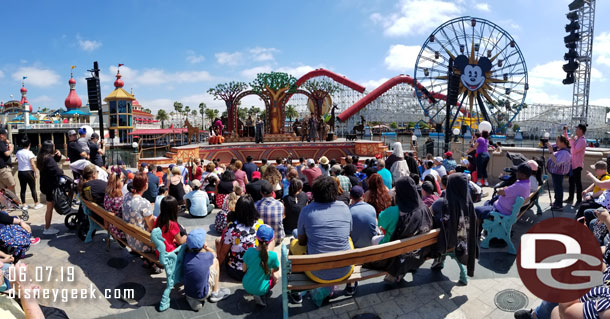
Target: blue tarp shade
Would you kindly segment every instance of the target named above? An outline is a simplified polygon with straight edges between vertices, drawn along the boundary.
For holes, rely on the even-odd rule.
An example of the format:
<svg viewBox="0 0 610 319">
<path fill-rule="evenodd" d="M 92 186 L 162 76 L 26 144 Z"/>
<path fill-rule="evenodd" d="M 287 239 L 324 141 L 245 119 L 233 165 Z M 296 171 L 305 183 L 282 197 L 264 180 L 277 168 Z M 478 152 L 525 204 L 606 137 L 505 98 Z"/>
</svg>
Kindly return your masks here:
<svg viewBox="0 0 610 319">
<path fill-rule="evenodd" d="M 23 119 L 23 114 L 21 114 L 17 116 L 11 121 L 16 121 L 23 122 L 24 118 Z M 29 120 L 32 121 L 40 121 L 36 117 L 30 114 L 29 116 Z"/>
<path fill-rule="evenodd" d="M 71 109 L 71 110 L 64 112 L 61 113 L 62 116 L 70 116 L 79 115 L 90 116 L 91 114 L 92 113 L 81 111 L 83 110 L 77 109 Z"/>
</svg>

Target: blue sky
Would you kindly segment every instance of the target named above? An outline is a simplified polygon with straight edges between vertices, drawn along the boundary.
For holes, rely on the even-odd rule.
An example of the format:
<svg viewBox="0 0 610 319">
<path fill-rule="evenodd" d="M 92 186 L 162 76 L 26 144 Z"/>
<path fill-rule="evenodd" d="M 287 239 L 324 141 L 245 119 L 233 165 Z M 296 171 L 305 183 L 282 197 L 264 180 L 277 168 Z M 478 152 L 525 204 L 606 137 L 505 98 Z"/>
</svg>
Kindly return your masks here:
<svg viewBox="0 0 610 319">
<path fill-rule="evenodd" d="M 372 89 L 387 79 L 400 73 L 412 75 L 416 56 L 426 37 L 439 25 L 452 18 L 467 15 L 489 19 L 507 30 L 517 41 L 528 65 L 530 82 L 527 102 L 571 103 L 572 87 L 560 84 L 565 75 L 562 69 L 567 6 L 572 0 L 450 1 L 404 0 L 400 1 L 362 0 L 318 1 L 122 1 L 8 1 L 1 4 L 2 11 L 12 13 L 3 15 L 2 38 L 4 46 L 0 63 L 0 100 L 9 100 L 12 93 L 18 99 L 21 76 L 27 76 L 28 97 L 34 107 L 62 108 L 67 95 L 70 65 L 76 65 L 77 91 L 86 104 L 86 72 L 97 59 L 102 70 L 102 96 L 111 92 L 117 63 L 126 64 L 121 69 L 126 89 L 133 88 L 135 96 L 145 107 L 170 109 L 175 99 L 193 107 L 201 102 L 223 109 L 223 105 L 206 94 L 207 89 L 218 83 L 232 80 L 249 81 L 259 72 L 282 71 L 298 76 L 318 67 L 330 69 Z M 591 96 L 591 104 L 610 105 L 610 94 L 606 88 L 610 74 L 610 21 L 602 18 L 610 13 L 610 2 L 598 0 Z"/>
</svg>

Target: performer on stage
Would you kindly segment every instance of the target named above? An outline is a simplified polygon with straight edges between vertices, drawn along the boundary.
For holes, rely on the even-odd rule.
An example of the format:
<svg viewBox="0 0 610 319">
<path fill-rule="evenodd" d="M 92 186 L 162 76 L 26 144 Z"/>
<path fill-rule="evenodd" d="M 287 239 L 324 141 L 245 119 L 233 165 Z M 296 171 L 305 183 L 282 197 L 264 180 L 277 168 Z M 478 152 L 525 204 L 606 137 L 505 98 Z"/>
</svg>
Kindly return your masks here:
<svg viewBox="0 0 610 319">
<path fill-rule="evenodd" d="M 312 111 L 308 124 L 309 132 L 308 141 L 309 143 L 312 139 L 315 143 L 315 141 L 317 137 L 318 122 L 315 117 L 314 113 Z"/>
<path fill-rule="evenodd" d="M 220 118 L 216 118 L 214 122 L 215 127 L 216 125 L 217 130 L 216 135 L 221 136 L 223 135 L 223 130 L 224 126 Z"/>
<path fill-rule="evenodd" d="M 257 119 L 255 129 L 255 142 L 258 143 L 263 143 L 264 128 L 264 124 L 263 120 L 259 117 L 257 117 Z"/>
<path fill-rule="evenodd" d="M 252 137 L 253 134 L 251 134 L 253 130 L 254 123 L 251 115 L 249 115 L 245 123 L 246 128 L 245 131 L 245 135 L 248 137 Z"/>
<path fill-rule="evenodd" d="M 305 142 L 304 141 L 306 138 L 309 142 L 308 118 L 304 117 L 306 118 L 303 118 L 301 126 L 301 133 L 300 131 L 301 138 L 301 142 Z"/>
</svg>

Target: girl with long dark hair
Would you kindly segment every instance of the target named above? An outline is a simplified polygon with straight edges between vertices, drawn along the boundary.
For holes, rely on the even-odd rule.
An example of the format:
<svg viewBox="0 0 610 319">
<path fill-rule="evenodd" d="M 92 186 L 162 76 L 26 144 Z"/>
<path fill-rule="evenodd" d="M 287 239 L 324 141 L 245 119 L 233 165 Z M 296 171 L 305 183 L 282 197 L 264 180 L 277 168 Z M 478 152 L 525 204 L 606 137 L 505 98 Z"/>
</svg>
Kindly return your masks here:
<svg viewBox="0 0 610 319">
<path fill-rule="evenodd" d="M 60 231 L 55 228 L 51 227 L 52 212 L 54 207 L 53 196 L 53 191 L 59 187 L 59 178 L 63 175 L 63 171 L 59 168 L 58 163 L 61 159 L 61 153 L 55 149 L 54 143 L 50 140 L 47 140 L 43 142 L 37 157 L 36 164 L 37 167 L 40 172 L 40 191 L 46 198 L 47 204 L 45 216 L 45 228 L 43 232 L 44 235 L 51 235 L 56 234 Z"/>
<path fill-rule="evenodd" d="M 178 217 L 178 201 L 173 197 L 169 195 L 162 199 L 160 207 L 160 214 L 156 220 L 155 227 L 160 227 L 165 243 L 166 251 L 170 252 L 180 245 L 185 244 L 187 236 L 181 234 L 179 225 L 177 221 Z"/>
</svg>

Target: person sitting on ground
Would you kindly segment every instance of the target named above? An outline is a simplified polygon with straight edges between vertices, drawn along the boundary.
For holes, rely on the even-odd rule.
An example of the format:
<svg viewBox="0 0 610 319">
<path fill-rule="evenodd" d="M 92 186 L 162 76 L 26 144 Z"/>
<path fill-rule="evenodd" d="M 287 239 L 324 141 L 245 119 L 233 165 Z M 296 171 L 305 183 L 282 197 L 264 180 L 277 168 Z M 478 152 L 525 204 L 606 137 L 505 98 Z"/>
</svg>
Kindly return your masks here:
<svg viewBox="0 0 610 319">
<path fill-rule="evenodd" d="M 349 206 L 350 199 L 349 194 L 350 193 L 346 191 L 341 187 L 340 182 L 337 177 L 332 177 L 335 181 L 337 185 L 337 189 L 338 195 L 336 199 L 338 201 L 344 202 L 345 204 Z"/>
<path fill-rule="evenodd" d="M 227 288 L 221 288 L 219 279 L 220 271 L 220 264 L 213 249 L 209 248 L 205 242 L 206 232 L 202 229 L 194 229 L 187 237 L 186 242 L 187 248 L 183 261 L 183 276 L 184 290 L 187 301 L 192 310 L 197 311 L 201 310 L 206 297 L 211 302 L 217 302 L 229 296 L 231 291 Z"/>
<path fill-rule="evenodd" d="M 285 178 L 283 178 L 282 183 L 283 192 L 282 199 L 283 197 L 288 196 L 289 192 L 290 181 L 295 178 L 298 178 L 298 173 L 296 169 L 294 168 L 290 168 L 286 174 Z"/>
<path fill-rule="evenodd" d="M 245 273 L 242 282 L 245 291 L 253 296 L 256 303 L 261 306 L 266 307 L 266 296 L 271 293 L 271 290 L 279 280 L 278 272 L 280 265 L 277 253 L 273 251 L 274 229 L 264 223 L 258 229 L 256 235 L 258 242 L 258 246 L 249 248 L 243 256 L 243 270 Z"/>
<path fill-rule="evenodd" d="M 389 189 L 384 185 L 383 180 L 379 174 L 375 173 L 368 179 L 368 190 L 364 194 L 363 198 L 365 202 L 371 204 L 375 208 L 376 212 L 376 216 L 384 210 L 391 205 L 391 198 L 389 194 Z"/>
<path fill-rule="evenodd" d="M 485 205 L 477 207 L 475 209 L 479 221 L 489 218 L 489 214 L 493 211 L 497 211 L 501 214 L 507 216 L 512 215 L 513 206 L 517 197 L 522 197 L 525 199 L 529 197 L 530 191 L 529 179 L 531 175 L 531 167 L 526 163 L 522 163 L 517 168 L 517 181 L 513 184 L 507 187 L 497 189 L 498 197 L 486 202 Z"/>
<path fill-rule="evenodd" d="M 352 218 L 348 206 L 336 199 L 338 195 L 336 182 L 330 177 L 323 176 L 316 179 L 313 185 L 312 190 L 314 201 L 302 209 L 299 217 L 295 239 L 290 242 L 290 252 L 294 255 L 314 254 L 345 251 L 353 249 L 353 244 L 349 236 L 352 230 Z M 351 276 L 354 266 L 347 266 L 333 269 L 313 271 L 305 271 L 306 276 L 312 280 L 319 283 L 339 282 Z M 291 292 L 290 297 L 295 304 L 302 302 L 300 294 Z M 353 295 L 355 291 L 355 287 L 348 285 L 346 292 Z"/>
<path fill-rule="evenodd" d="M 163 178 L 164 176 L 163 167 L 159 166 L 156 166 L 156 172 L 154 172 L 155 176 L 157 176 L 157 177 L 159 181 L 159 186 L 161 186 L 165 185 L 164 182 Z"/>
<path fill-rule="evenodd" d="M 178 166 L 174 166 L 171 172 L 172 174 L 168 181 L 169 188 L 169 195 L 175 197 L 181 207 L 184 205 L 184 195 L 188 192 L 187 188 L 184 184 L 184 180 L 180 172 L 180 168 Z"/>
<path fill-rule="evenodd" d="M 249 181 L 252 181 L 252 173 L 258 169 L 257 165 L 253 162 L 253 160 L 252 156 L 248 155 L 246 158 L 246 163 L 244 164 L 242 169 L 246 172 L 247 177 Z"/>
<path fill-rule="evenodd" d="M 584 216 L 584 211 L 588 209 L 593 209 L 597 208 L 602 207 L 602 203 L 595 200 L 603 194 L 605 189 L 597 186 L 593 183 L 585 189 L 582 193 L 582 202 L 577 211 L 575 218 L 577 219 Z M 595 175 L 598 180 L 603 181 L 610 180 L 610 175 L 607 171 L 607 163 L 604 161 L 599 161 L 590 167 L 594 170 Z"/>
<path fill-rule="evenodd" d="M 219 179 L 216 174 L 210 174 L 205 178 L 204 185 L 204 189 L 207 194 L 210 201 L 210 203 L 215 205 L 216 201 L 216 188 L 219 181 Z"/>
<path fill-rule="evenodd" d="M 198 179 L 194 179 L 191 184 L 192 191 L 188 193 L 184 196 L 186 203 L 186 207 L 192 217 L 204 217 L 211 213 L 214 207 L 210 202 L 207 193 L 201 189 L 201 183 Z"/>
<path fill-rule="evenodd" d="M 307 205 L 308 201 L 308 197 L 306 193 L 302 191 L 303 187 L 303 182 L 297 178 L 293 178 L 290 182 L 289 190 L 289 194 L 282 199 L 284 205 L 285 211 L 285 217 L 283 220 L 284 229 L 285 233 L 290 234 L 296 229 L 299 216 L 302 209 Z"/>
<path fill-rule="evenodd" d="M 432 175 L 435 179 L 436 180 L 440 180 L 440 175 L 434 168 L 434 162 L 431 160 L 426 160 L 424 163 L 425 170 L 422 175 L 422 179 L 426 179 L 424 178 L 428 175 Z"/>
<path fill-rule="evenodd" d="M 255 201 L 259 201 L 262 197 L 261 192 L 262 183 L 266 182 L 260 179 L 261 175 L 261 173 L 257 171 L 255 171 L 252 175 L 253 179 L 252 182 L 247 185 L 246 186 L 246 191 Z"/>
<path fill-rule="evenodd" d="M 287 167 L 283 164 L 283 159 L 281 158 L 277 158 L 275 167 L 281 175 L 283 179 L 285 176 L 287 171 Z"/>
<path fill-rule="evenodd" d="M 8 215 L 5 211 L 0 211 L 0 251 L 13 256 L 13 259 L 15 263 L 26 256 L 26 253 L 29 249 L 31 245 L 37 244 L 41 239 L 32 237 L 31 227 L 21 218 Z"/>
<path fill-rule="evenodd" d="M 223 265 L 226 259 L 227 265 L 226 270 L 228 275 L 234 279 L 241 281 L 244 275 L 243 268 L 243 257 L 248 248 L 258 246 L 255 234 L 258 229 L 263 223 L 259 216 L 251 196 L 245 195 L 239 198 L 236 204 L 233 216 L 234 220 L 230 221 L 221 237 L 216 240 L 216 249 L 218 253 L 219 264 Z"/>
<path fill-rule="evenodd" d="M 222 234 L 222 233 L 227 226 L 229 222 L 229 214 L 234 214 L 235 206 L 238 199 L 242 196 L 243 192 L 240 186 L 235 186 L 233 191 L 229 196 L 225 198 L 223 205 L 220 212 L 218 212 L 215 218 L 214 229 L 217 232 Z"/>
<path fill-rule="evenodd" d="M 423 180 L 422 183 L 428 181 L 433 184 L 434 188 L 434 190 L 439 196 L 442 192 L 442 189 L 441 189 L 439 181 L 440 179 L 437 180 L 432 174 L 428 174 Z"/>
<path fill-rule="evenodd" d="M 355 165 L 351 164 L 346 164 L 343 170 L 343 175 L 349 178 L 351 185 L 350 189 L 354 186 L 361 186 L 360 180 L 359 178 L 355 176 L 357 169 Z"/>
<path fill-rule="evenodd" d="M 392 175 L 390 171 L 385 167 L 385 162 L 383 159 L 379 159 L 377 163 L 377 167 L 378 169 L 377 174 L 379 174 L 382 178 L 384 184 L 388 189 L 392 189 Z"/>
<path fill-rule="evenodd" d="M 302 172 L 305 177 L 306 177 L 308 185 L 311 187 L 314 183 L 315 179 L 322 175 L 322 173 L 319 167 L 316 167 L 315 162 L 313 159 L 308 159 L 307 162 L 307 168 L 303 169 Z"/>
<path fill-rule="evenodd" d="M 123 194 L 121 190 L 123 186 L 123 177 L 122 173 L 119 168 L 115 166 L 111 169 L 112 173 L 109 175 L 104 197 L 104 209 L 112 213 L 117 217 L 122 219 Z M 109 230 L 112 235 L 117 239 L 125 241 L 125 234 L 120 230 L 113 224 L 109 224 Z"/>
<path fill-rule="evenodd" d="M 350 180 L 347 176 L 340 174 L 342 173 L 342 169 L 340 165 L 332 165 L 330 171 L 330 175 L 331 177 L 335 177 L 339 180 L 341 188 L 345 191 L 349 192 L 351 189 L 351 184 Z"/>
<path fill-rule="evenodd" d="M 186 242 L 186 234 L 181 234 L 181 228 L 177 221 L 178 215 L 178 206 L 177 201 L 174 197 L 167 195 L 161 202 L 160 214 L 156 220 L 154 228 L 161 228 L 167 253 L 170 252 Z"/>
<path fill-rule="evenodd" d="M 268 162 L 266 158 L 262 158 L 261 161 L 261 166 L 259 168 L 259 172 L 260 170 L 261 174 L 265 174 L 264 173 L 268 167 L 269 167 Z"/>
<path fill-rule="evenodd" d="M 215 202 L 217 208 L 221 208 L 225 197 L 232 193 L 235 185 L 239 185 L 239 183 L 235 180 L 235 176 L 233 170 L 226 170 L 221 176 L 220 182 L 218 183 L 216 191 L 216 204 Z"/>
<path fill-rule="evenodd" d="M 147 175 L 140 172 L 135 175 L 132 184 L 132 190 L 124 198 L 122 210 L 123 214 L 123 220 L 146 231 L 152 231 L 155 222 L 152 210 L 148 201 L 142 197 L 142 195 L 148 187 Z M 129 246 L 138 251 L 143 252 L 150 251 L 150 247 L 137 240 L 137 239 L 129 235 L 126 235 Z M 154 271 L 156 272 L 160 270 L 153 264 Z"/>
<path fill-rule="evenodd" d="M 371 245 L 373 236 L 377 235 L 377 215 L 374 207 L 371 205 L 363 201 L 364 190 L 359 186 L 355 186 L 350 191 L 351 206 L 349 206 L 352 219 L 352 229 L 350 236 L 353 242 L 355 248 L 367 247 Z"/>
<path fill-rule="evenodd" d="M 395 182 L 396 196 L 396 206 L 391 206 L 380 214 L 379 219 L 379 225 L 382 231 L 386 234 L 379 244 L 391 241 L 404 239 L 429 232 L 432 228 L 433 222 L 429 209 L 423 202 L 417 193 L 417 189 L 415 183 L 411 177 L 402 177 Z M 430 247 L 424 247 L 417 251 L 404 254 L 379 262 L 368 265 L 375 269 L 385 269 L 388 273 L 384 280 L 389 283 L 399 283 L 407 272 L 413 272 L 419 268 L 425 261 L 431 249 Z"/>
<path fill-rule="evenodd" d="M 453 153 L 450 151 L 448 151 L 444 153 L 444 158 L 442 162 L 442 163 L 448 175 L 454 172 L 457 166 L 457 162 L 453 159 Z"/>
<path fill-rule="evenodd" d="M 204 173 L 203 171 L 201 180 L 204 188 L 207 186 L 208 182 L 208 177 L 213 175 L 214 176 L 218 178 L 218 176 L 215 172 L 215 168 L 216 168 L 215 164 L 212 162 L 208 162 L 208 163 L 205 167 Z"/>
<path fill-rule="evenodd" d="M 261 187 L 261 194 L 263 198 L 255 203 L 255 206 L 261 219 L 268 225 L 274 229 L 275 234 L 277 234 L 275 244 L 279 244 L 285 236 L 282 219 L 283 220 L 285 216 L 284 211 L 284 206 L 282 202 L 273 198 L 273 190 L 272 185 L 268 182 L 264 182 Z M 267 172 L 272 169 L 272 167 L 268 167 Z"/>
<path fill-rule="evenodd" d="M 199 158 L 195 158 L 194 161 L 192 168 L 190 172 L 191 176 L 191 180 L 201 180 L 203 174 L 203 170 L 201 166 L 201 161 Z"/>
<path fill-rule="evenodd" d="M 249 179 L 248 180 L 247 174 L 243 169 L 242 171 L 243 164 L 241 161 L 237 160 L 235 163 L 235 170 L 234 172 L 236 180 L 241 188 L 244 189 L 248 183 Z"/>
<path fill-rule="evenodd" d="M 155 218 L 159 216 L 160 212 L 160 208 L 161 202 L 163 198 L 169 195 L 169 193 L 168 188 L 164 186 L 160 186 L 158 194 L 155 200 L 153 211 L 153 216 L 154 214 Z"/>
<path fill-rule="evenodd" d="M 319 160 L 319 164 L 318 166 L 321 172 L 321 175 L 326 176 L 330 176 L 330 171 L 329 173 L 330 167 L 330 166 L 328 158 L 326 156 L 322 156 Z"/>
<path fill-rule="evenodd" d="M 156 170 L 156 166 L 151 164 L 152 165 L 149 165 L 147 174 L 148 180 L 148 187 L 146 191 L 143 195 L 144 198 L 147 199 L 150 203 L 154 203 L 156 198 L 158 194 L 158 190 L 160 183 L 160 181 L 156 174 L 155 175 Z"/>
<path fill-rule="evenodd" d="M 443 160 L 442 157 L 438 156 L 433 159 L 434 166 L 433 169 L 438 173 L 440 177 L 447 175 L 447 172 L 443 164 L 442 165 Z"/>
<path fill-rule="evenodd" d="M 262 179 L 267 181 L 272 185 L 274 193 L 272 198 L 281 199 L 283 193 L 281 183 L 282 177 L 279 171 L 273 166 L 269 166 L 262 175 Z"/>
<path fill-rule="evenodd" d="M 429 181 L 425 181 L 422 185 L 422 198 L 424 203 L 427 207 L 431 207 L 434 202 L 440 197 L 436 195 L 434 185 L 430 182 Z"/>
<path fill-rule="evenodd" d="M 182 179 L 183 183 L 187 183 L 188 179 L 188 170 L 184 165 L 182 159 L 178 158 L 176 162 L 176 166 L 174 167 L 177 167 L 180 175 L 182 176 Z M 172 173 L 173 175 L 173 172 Z"/>
<path fill-rule="evenodd" d="M 305 161 L 306 160 L 302 157 L 300 157 L 299 160 L 299 164 L 297 164 L 295 168 L 297 169 L 299 179 L 304 180 L 306 177 L 302 174 L 302 170 L 306 168 Z"/>
<path fill-rule="evenodd" d="M 440 197 L 444 198 L 446 195 L 446 190 L 447 186 L 448 178 L 449 175 L 444 175 L 446 176 L 441 177 L 441 181 L 440 185 L 441 189 L 441 193 L 439 197 Z"/>
</svg>

